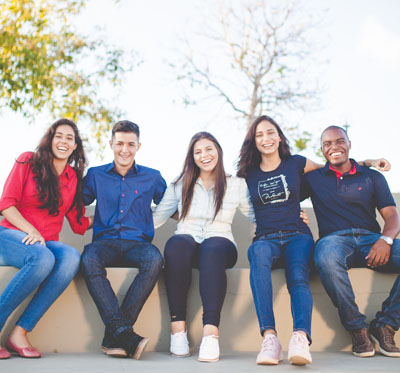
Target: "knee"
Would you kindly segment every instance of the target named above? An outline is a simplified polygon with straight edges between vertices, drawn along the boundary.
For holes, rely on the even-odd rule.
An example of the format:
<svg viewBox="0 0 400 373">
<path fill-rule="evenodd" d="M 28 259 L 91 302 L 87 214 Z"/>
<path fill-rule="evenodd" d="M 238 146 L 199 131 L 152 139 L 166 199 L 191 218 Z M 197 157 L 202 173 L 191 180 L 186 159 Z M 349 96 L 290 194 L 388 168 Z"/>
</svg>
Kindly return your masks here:
<svg viewBox="0 0 400 373">
<path fill-rule="evenodd" d="M 65 245 L 62 256 L 60 259 L 60 264 L 63 268 L 66 274 L 72 274 L 74 275 L 77 271 L 79 267 L 81 258 L 81 256 L 78 250 L 72 247 Z"/>
<path fill-rule="evenodd" d="M 273 256 L 272 251 L 270 247 L 266 241 L 256 241 L 248 248 L 248 259 L 251 267 L 271 267 Z"/>
<path fill-rule="evenodd" d="M 154 245 L 150 244 L 147 251 L 147 254 L 142 263 L 142 268 L 145 269 L 159 272 L 163 266 L 164 262 L 163 257 L 159 251 Z"/>
<path fill-rule="evenodd" d="M 337 269 L 345 261 L 340 254 L 335 248 L 336 245 L 334 237 L 325 237 L 318 242 L 315 248 L 314 259 L 315 265 L 318 272 L 329 272 L 334 273 Z"/>
<path fill-rule="evenodd" d="M 287 273 L 287 287 L 289 291 L 290 292 L 292 288 L 299 287 L 308 287 L 309 285 L 309 277 L 310 267 L 304 264 L 297 264 L 295 269 L 292 269 L 288 275 Z"/>
<path fill-rule="evenodd" d="M 185 239 L 179 235 L 175 235 L 168 239 L 168 240 L 165 246 L 164 252 L 164 256 L 167 263 L 170 261 L 176 260 L 178 258 L 190 258 L 190 250 L 188 250 L 188 246 Z"/>
<path fill-rule="evenodd" d="M 95 249 L 95 247 L 90 244 L 86 245 L 81 257 L 81 267 L 84 274 L 84 275 L 88 275 L 92 272 L 94 268 L 98 268 L 99 264 L 99 258 Z"/>
<path fill-rule="evenodd" d="M 32 250 L 29 257 L 27 258 L 26 263 L 30 263 L 31 265 L 35 265 L 40 271 L 45 276 L 51 272 L 54 267 L 55 263 L 55 257 L 54 255 L 48 248 L 41 246 L 39 250 Z"/>
</svg>

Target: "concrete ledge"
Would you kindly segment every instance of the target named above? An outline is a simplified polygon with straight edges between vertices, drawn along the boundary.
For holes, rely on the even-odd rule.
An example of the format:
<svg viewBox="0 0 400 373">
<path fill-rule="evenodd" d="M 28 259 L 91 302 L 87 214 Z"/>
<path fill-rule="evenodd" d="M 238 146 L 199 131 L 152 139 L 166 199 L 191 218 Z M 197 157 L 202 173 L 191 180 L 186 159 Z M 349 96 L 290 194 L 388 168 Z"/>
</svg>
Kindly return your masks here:
<svg viewBox="0 0 400 373">
<path fill-rule="evenodd" d="M 44 316 L 31 334 L 31 341 L 44 352 L 98 352 L 102 340 L 104 328 L 94 303 L 88 292 L 82 276 L 78 274 L 72 283 Z M 222 351 L 258 351 L 261 340 L 250 287 L 247 251 L 254 233 L 254 226 L 246 220 L 241 213 L 237 213 L 233 222 L 233 233 L 238 246 L 238 261 L 234 269 L 228 270 L 228 288 L 221 319 L 221 331 L 220 342 Z M 350 349 L 350 337 L 340 324 L 337 312 L 321 284 L 318 275 L 313 274 L 310 285 L 314 300 L 312 332 L 313 343 L 311 347 L 312 351 L 337 351 Z M 135 327 L 138 333 L 150 337 L 149 351 L 169 351 L 169 313 L 163 275 L 160 280 L 143 308 Z M 382 301 L 386 298 L 396 278 L 395 274 L 383 274 L 367 269 L 351 269 L 349 273 L 361 312 L 365 313 L 370 321 L 381 306 Z M 290 311 L 290 301 L 283 270 L 277 269 L 272 274 L 274 293 L 274 308 L 278 333 L 285 351 L 292 331 L 292 321 Z M 193 270 L 193 279 L 188 301 L 188 315 L 189 335 L 192 350 L 197 350 L 201 339 L 201 301 L 198 288 L 198 270 Z M 138 270 L 135 269 L 118 268 L 109 268 L 107 276 L 121 301 Z M 82 251 L 85 244 L 91 242 L 91 231 L 82 236 L 74 235 L 66 223 L 60 235 L 60 240 Z M 165 242 L 174 232 L 176 223 L 170 219 L 165 225 L 156 231 L 154 244 L 163 252 Z M 1 335 L 1 344 L 4 345 L 7 336 L 29 299 L 27 299 L 10 318 Z M 0 293 L 18 269 L 11 267 L 0 267 Z M 313 233 L 317 232 L 316 221 L 312 209 L 307 208 Z M 400 346 L 400 333 L 396 334 L 396 341 Z M 400 195 L 394 197 L 399 206 Z"/>
<path fill-rule="evenodd" d="M 82 277 L 79 273 L 76 278 L 40 321 L 31 334 L 31 341 L 44 352 L 98 352 L 103 335 L 104 327 Z M 227 271 L 228 279 L 228 288 L 222 314 L 220 343 L 222 351 L 258 351 L 261 341 L 249 281 L 249 269 L 232 269 Z M 311 288 L 314 299 L 314 307 L 312 333 L 313 340 L 312 351 L 331 351 L 348 350 L 350 346 L 350 337 L 340 324 L 337 313 L 321 284 L 317 275 L 312 275 Z M 169 313 L 163 276 L 147 301 L 135 327 L 138 333 L 150 338 L 148 351 L 169 351 Z M 356 293 L 356 299 L 361 311 L 371 320 L 390 290 L 397 275 L 377 273 L 367 269 L 350 269 L 349 274 Z M 281 343 L 286 351 L 292 329 L 292 321 L 290 311 L 290 298 L 287 291 L 284 273 L 282 269 L 273 270 L 274 306 L 277 328 Z M 202 309 L 198 286 L 198 271 L 193 269 L 193 278 L 188 301 L 188 315 L 189 335 L 192 349 L 196 350 L 200 344 L 202 327 L 201 322 Z M 121 301 L 138 270 L 135 269 L 119 268 L 109 268 L 107 272 L 112 285 Z M 17 271 L 12 267 L 0 267 L 0 292 Z M 9 320 L 2 334 L 1 342 L 3 346 L 7 336 L 24 306 L 21 306 Z M 400 345 L 400 335 L 397 334 L 396 342 Z"/>
</svg>

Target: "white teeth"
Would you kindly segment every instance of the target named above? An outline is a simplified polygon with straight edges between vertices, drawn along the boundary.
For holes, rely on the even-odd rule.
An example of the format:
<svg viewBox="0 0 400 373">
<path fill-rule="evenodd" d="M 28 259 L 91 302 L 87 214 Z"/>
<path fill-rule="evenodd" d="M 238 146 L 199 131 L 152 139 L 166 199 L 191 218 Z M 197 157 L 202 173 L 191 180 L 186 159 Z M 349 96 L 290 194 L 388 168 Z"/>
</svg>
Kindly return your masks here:
<svg viewBox="0 0 400 373">
<path fill-rule="evenodd" d="M 66 151 L 68 150 L 64 147 L 58 147 L 57 149 L 60 151 Z"/>
<path fill-rule="evenodd" d="M 211 160 L 206 160 L 201 162 L 204 164 L 207 164 L 211 162 Z"/>
<path fill-rule="evenodd" d="M 334 152 L 336 153 L 332 153 L 331 156 L 335 156 L 333 157 L 339 156 L 343 153 L 340 152 Z"/>
<path fill-rule="evenodd" d="M 267 145 L 263 145 L 263 147 L 271 147 L 274 145 L 272 144 L 265 144 Z"/>
</svg>

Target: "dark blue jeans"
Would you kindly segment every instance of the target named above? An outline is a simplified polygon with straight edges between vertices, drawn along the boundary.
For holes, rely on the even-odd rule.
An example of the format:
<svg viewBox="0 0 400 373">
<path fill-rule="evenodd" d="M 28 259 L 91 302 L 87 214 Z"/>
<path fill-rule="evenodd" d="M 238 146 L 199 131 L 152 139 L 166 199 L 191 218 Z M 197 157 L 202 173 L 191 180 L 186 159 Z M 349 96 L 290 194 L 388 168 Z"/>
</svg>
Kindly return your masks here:
<svg viewBox="0 0 400 373">
<path fill-rule="evenodd" d="M 227 288 L 227 281 L 225 269 L 233 267 L 237 259 L 237 251 L 235 245 L 229 240 L 223 237 L 213 237 L 206 239 L 200 244 L 195 241 L 192 236 L 185 234 L 180 234 L 172 236 L 167 242 L 164 253 L 166 266 L 166 284 L 169 307 L 170 309 L 171 321 L 186 321 L 186 306 L 188 293 L 191 281 L 192 267 L 199 268 L 200 274 L 200 294 L 203 306 L 203 325 L 210 324 L 218 327 L 220 322 L 220 316 Z"/>
<path fill-rule="evenodd" d="M 346 329 L 350 331 L 368 327 L 365 315 L 361 314 L 356 303 L 351 283 L 348 276 L 347 269 L 354 267 L 367 267 L 366 257 L 374 243 L 379 239 L 380 235 L 363 229 L 348 229 L 335 232 L 319 240 L 315 249 L 315 262 L 317 269 L 320 274 L 321 281 L 333 303 L 338 309 L 341 322 Z M 400 324 L 400 276 L 398 276 L 392 288 L 388 298 L 384 302 L 382 306 L 382 310 L 376 314 L 376 319 L 373 321 L 376 326 L 390 325 L 397 331 Z M 386 265 L 373 269 L 377 271 L 392 273 L 400 273 L 400 240 L 396 239 L 391 249 L 390 259 Z"/>
<path fill-rule="evenodd" d="M 90 244 L 86 245 L 82 257 L 82 268 L 88 289 L 97 307 L 101 317 L 106 327 L 106 332 L 115 337 L 127 329 L 132 328 L 144 304 L 154 287 L 163 264 L 163 260 L 162 256 L 156 247 L 150 243 L 138 241 L 118 239 L 106 239 L 102 240 L 98 240 Z M 106 267 L 131 267 L 138 268 L 139 272 L 132 283 L 120 308 L 116 296 L 106 276 Z"/>
<path fill-rule="evenodd" d="M 263 236 L 253 242 L 248 251 L 248 257 L 250 264 L 250 282 L 261 333 L 268 329 L 275 329 L 275 322 L 273 308 L 273 293 L 271 277 L 271 270 L 283 264 L 285 268 L 285 272 L 287 287 L 291 297 L 291 309 L 293 321 L 293 331 L 300 330 L 306 332 L 311 343 L 311 323 L 313 302 L 312 295 L 309 288 L 309 275 L 314 243 L 313 239 L 310 235 L 299 232 L 278 232 L 273 234 Z"/>
</svg>

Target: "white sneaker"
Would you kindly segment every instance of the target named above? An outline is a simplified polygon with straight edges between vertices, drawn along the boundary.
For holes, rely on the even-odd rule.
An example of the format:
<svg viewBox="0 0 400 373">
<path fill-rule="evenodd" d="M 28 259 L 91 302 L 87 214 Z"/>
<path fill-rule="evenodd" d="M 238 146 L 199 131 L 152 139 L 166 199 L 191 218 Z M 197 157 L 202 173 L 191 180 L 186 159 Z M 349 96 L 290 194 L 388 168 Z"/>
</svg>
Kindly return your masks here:
<svg viewBox="0 0 400 373">
<path fill-rule="evenodd" d="M 202 339 L 201 345 L 200 346 L 198 360 L 202 362 L 215 362 L 219 360 L 220 351 L 219 347 L 218 336 L 212 335 L 208 335 L 210 336 L 204 336 Z"/>
<path fill-rule="evenodd" d="M 288 358 L 291 363 L 297 365 L 304 365 L 312 363 L 312 358 L 309 349 L 309 342 L 307 338 L 304 334 L 298 332 L 294 332 L 290 340 L 288 350 Z"/>
<path fill-rule="evenodd" d="M 272 334 L 267 334 L 262 342 L 261 349 L 257 357 L 256 363 L 260 365 L 276 365 L 283 360 L 282 349 L 281 345 L 276 335 Z"/>
<path fill-rule="evenodd" d="M 172 356 L 179 357 L 185 357 L 190 356 L 189 345 L 189 343 L 187 337 L 187 333 L 186 331 L 182 331 L 174 334 L 171 334 L 170 345 L 170 352 Z"/>
</svg>

